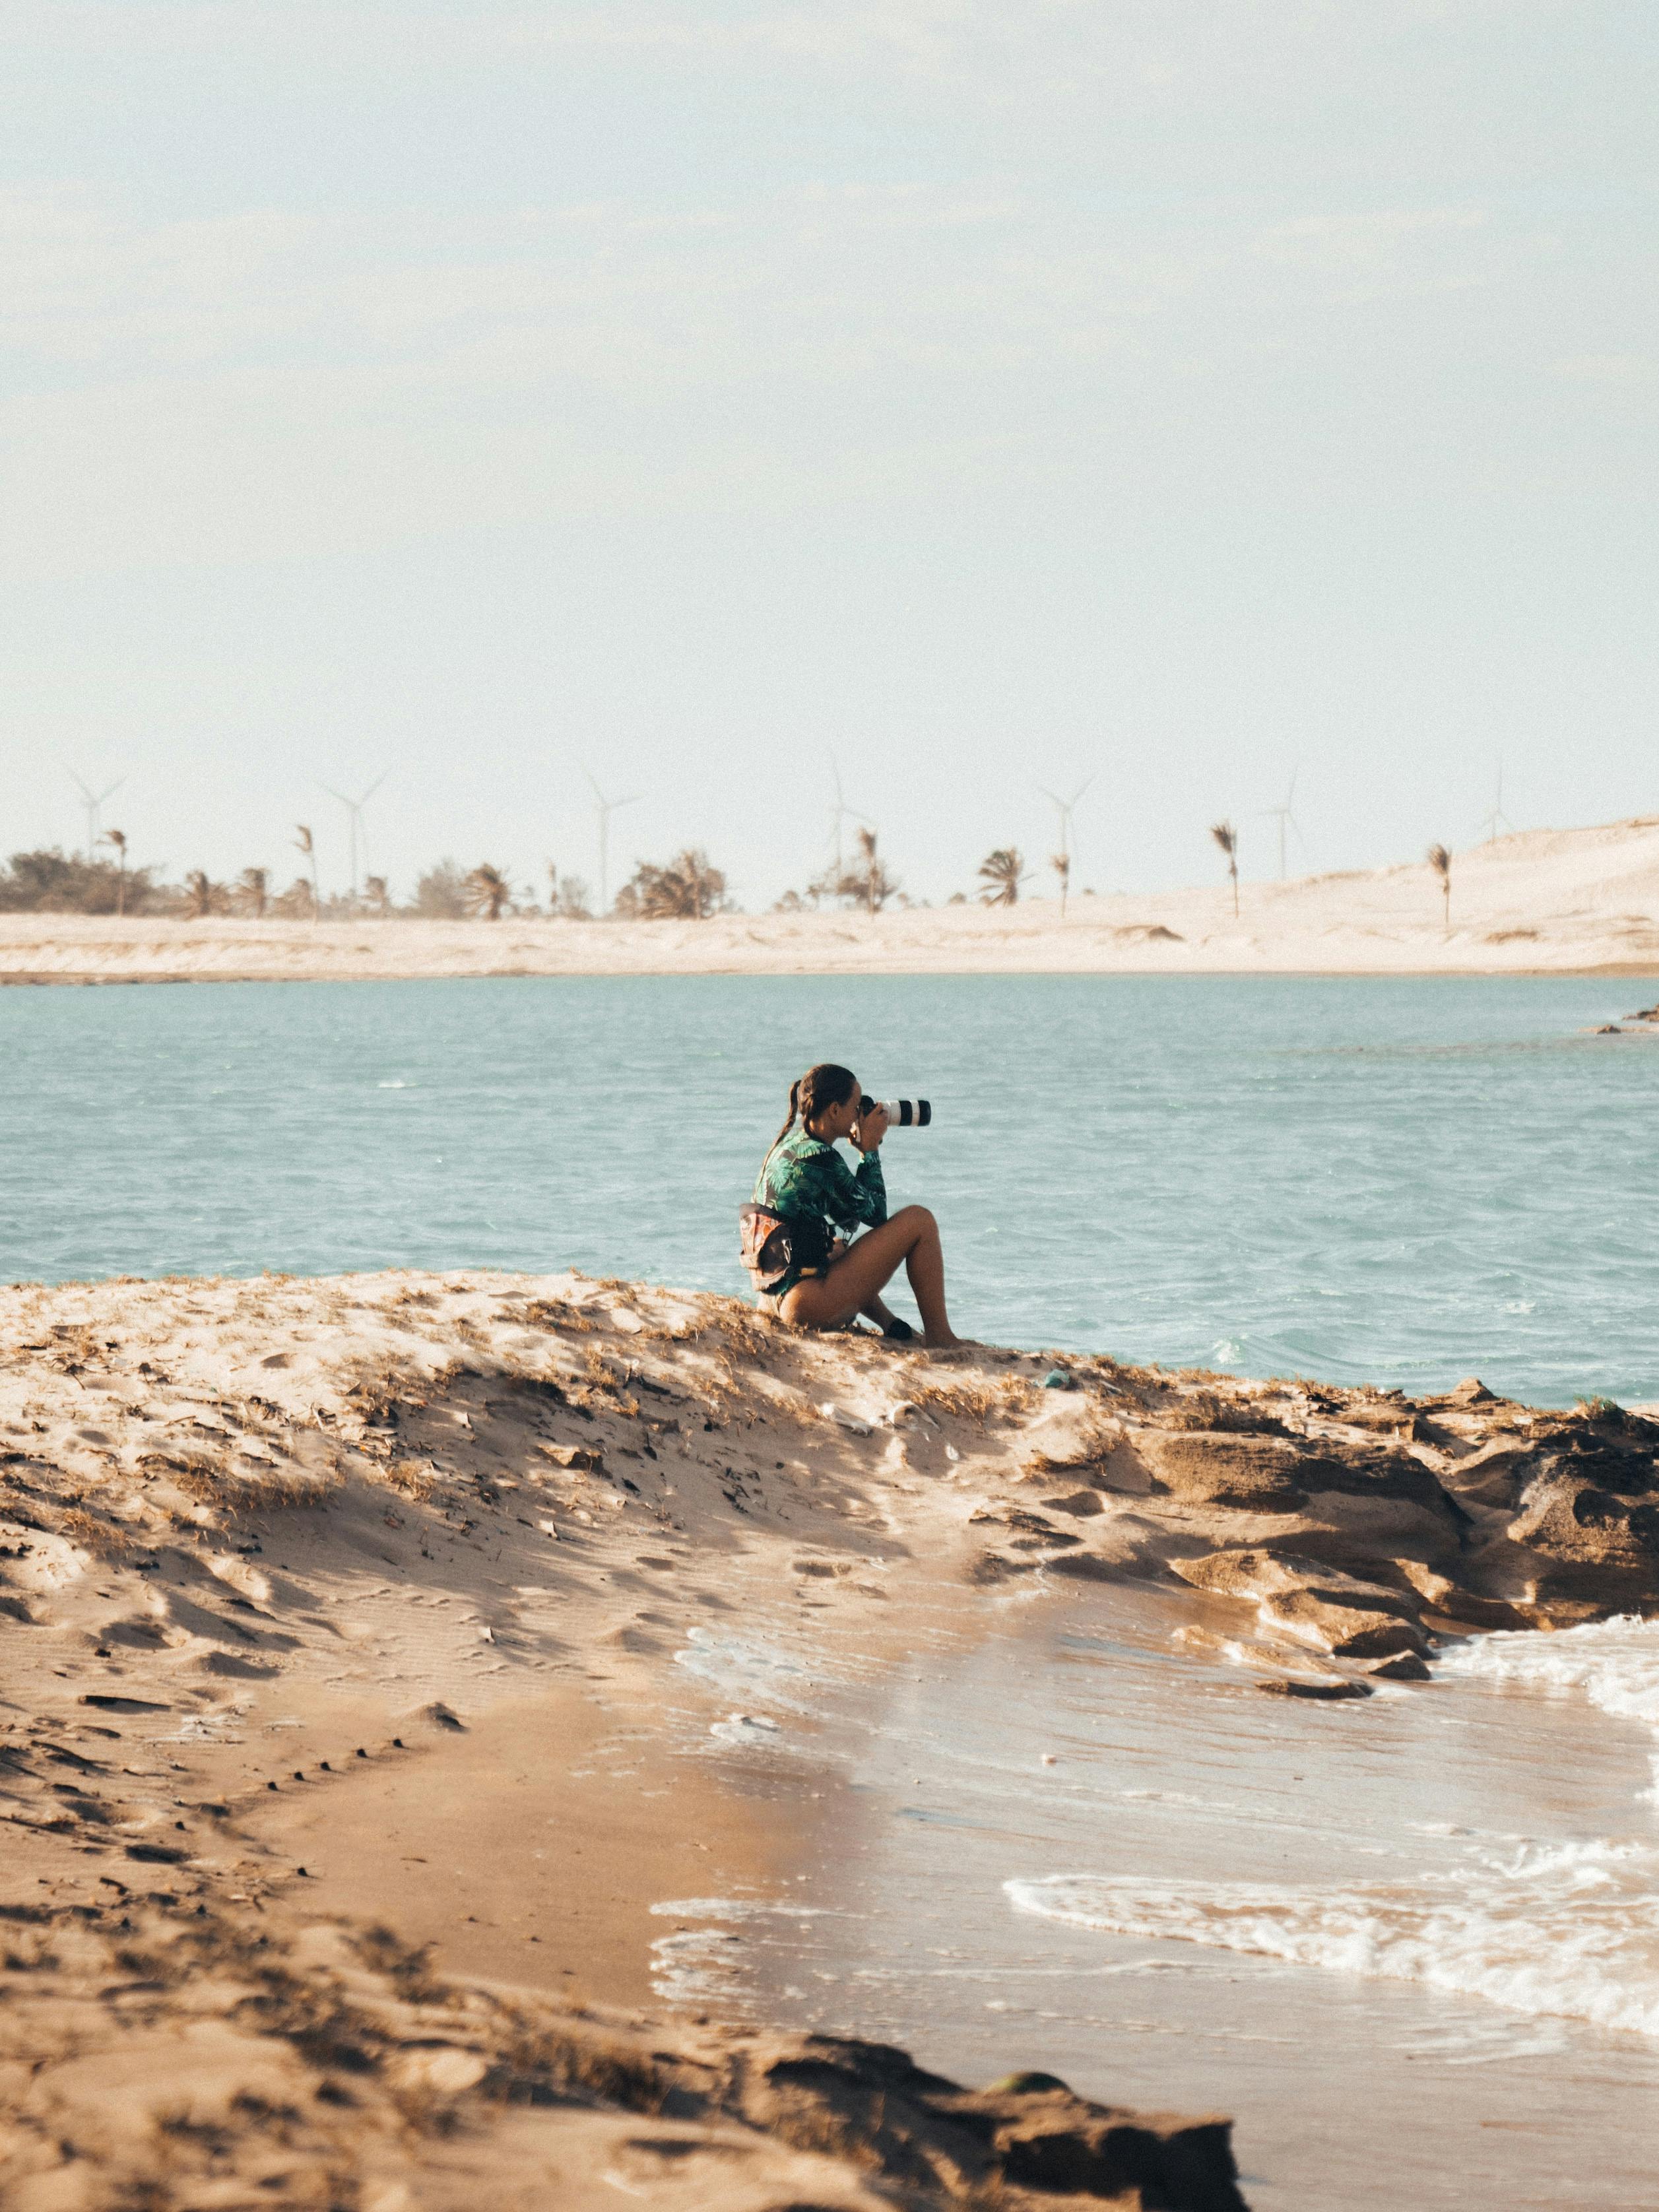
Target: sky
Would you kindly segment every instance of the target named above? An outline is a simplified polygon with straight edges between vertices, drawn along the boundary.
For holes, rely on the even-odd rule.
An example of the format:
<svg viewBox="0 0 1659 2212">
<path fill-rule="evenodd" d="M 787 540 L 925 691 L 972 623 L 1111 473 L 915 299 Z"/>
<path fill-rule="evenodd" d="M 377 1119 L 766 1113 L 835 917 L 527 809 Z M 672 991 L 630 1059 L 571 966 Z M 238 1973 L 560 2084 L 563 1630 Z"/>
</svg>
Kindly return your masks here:
<svg viewBox="0 0 1659 2212">
<path fill-rule="evenodd" d="M 143 864 L 297 873 L 295 824 L 314 826 L 325 889 L 347 883 L 344 793 L 386 778 L 365 811 L 368 864 L 404 891 L 434 858 L 598 876 L 591 776 L 614 799 L 611 878 L 698 842 L 752 908 L 823 868 L 836 776 L 913 897 L 968 889 L 987 850 L 1012 842 L 1040 869 L 1058 842 L 1049 792 L 1073 793 L 1078 885 L 1128 890 L 1206 880 L 1222 866 L 1208 825 L 1235 819 L 1246 879 L 1279 872 L 1277 807 L 1295 780 L 1291 872 L 1377 866 L 1479 841 L 1495 804 L 1521 829 L 1659 812 L 1656 489 L 1659 15 L 1600 0 L 632 0 L 570 7 L 428 0 L 8 0 L 0 30 L 0 849 L 85 842 L 79 775 Z"/>
</svg>

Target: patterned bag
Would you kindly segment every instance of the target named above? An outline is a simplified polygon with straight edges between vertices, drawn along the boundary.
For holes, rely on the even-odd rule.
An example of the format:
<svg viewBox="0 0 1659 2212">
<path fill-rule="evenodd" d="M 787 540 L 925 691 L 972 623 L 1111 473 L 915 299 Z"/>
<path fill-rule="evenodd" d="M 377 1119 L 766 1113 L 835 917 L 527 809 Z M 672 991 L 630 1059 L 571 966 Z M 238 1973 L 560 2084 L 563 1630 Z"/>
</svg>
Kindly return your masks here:
<svg viewBox="0 0 1659 2212">
<path fill-rule="evenodd" d="M 758 1294 L 771 1294 L 792 1269 L 803 1275 L 823 1273 L 829 1261 L 829 1240 L 821 1223 L 783 1216 L 768 1206 L 751 1201 L 739 1208 L 741 1258 Z"/>
</svg>

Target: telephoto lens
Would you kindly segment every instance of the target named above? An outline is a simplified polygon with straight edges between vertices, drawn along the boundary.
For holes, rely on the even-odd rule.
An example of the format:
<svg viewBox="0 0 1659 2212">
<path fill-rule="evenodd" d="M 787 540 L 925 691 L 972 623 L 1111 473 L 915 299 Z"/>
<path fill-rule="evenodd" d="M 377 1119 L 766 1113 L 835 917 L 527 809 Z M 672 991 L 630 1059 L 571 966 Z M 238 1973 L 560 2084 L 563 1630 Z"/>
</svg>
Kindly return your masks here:
<svg viewBox="0 0 1659 2212">
<path fill-rule="evenodd" d="M 878 1101 L 867 1097 L 860 1097 L 860 1112 L 866 1115 L 879 1106 L 887 1115 L 892 1127 L 928 1127 L 932 1120 L 931 1102 L 926 1099 L 892 1099 Z"/>
</svg>

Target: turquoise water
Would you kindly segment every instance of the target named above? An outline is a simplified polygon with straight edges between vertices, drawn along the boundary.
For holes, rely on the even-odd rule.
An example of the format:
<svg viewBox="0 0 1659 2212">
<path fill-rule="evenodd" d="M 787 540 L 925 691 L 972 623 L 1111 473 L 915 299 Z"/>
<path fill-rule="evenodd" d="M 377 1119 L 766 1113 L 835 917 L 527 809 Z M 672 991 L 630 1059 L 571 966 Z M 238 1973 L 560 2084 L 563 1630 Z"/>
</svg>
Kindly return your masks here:
<svg viewBox="0 0 1659 2212">
<path fill-rule="evenodd" d="M 1428 1387 L 1478 1372 L 1491 1386 L 1547 1403 L 1589 1392 L 1658 1398 L 1659 1038 L 1596 1039 L 1583 1030 L 1653 998 L 1646 980 L 703 977 L 9 990 L 0 994 L 0 1275 L 16 1279 L 276 1269 L 305 1273 L 397 1266 L 563 1268 L 740 1291 L 733 1217 L 781 1117 L 788 1080 L 811 1058 L 842 1059 L 878 1093 L 931 1095 L 936 1126 L 890 1136 L 884 1154 L 892 1198 L 925 1200 L 941 1218 L 957 1327 L 1000 1342 L 1109 1350 L 1133 1358 Z"/>
</svg>

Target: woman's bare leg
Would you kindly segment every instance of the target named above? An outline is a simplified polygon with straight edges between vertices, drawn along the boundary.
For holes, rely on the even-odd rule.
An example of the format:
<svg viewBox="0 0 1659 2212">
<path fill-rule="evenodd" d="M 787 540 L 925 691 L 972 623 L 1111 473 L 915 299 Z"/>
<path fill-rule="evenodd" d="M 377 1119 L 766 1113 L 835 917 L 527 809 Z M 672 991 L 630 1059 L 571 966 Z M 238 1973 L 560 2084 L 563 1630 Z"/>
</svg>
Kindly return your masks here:
<svg viewBox="0 0 1659 2212">
<path fill-rule="evenodd" d="M 884 1333 L 897 1319 L 878 1294 L 868 1300 L 858 1310 L 861 1316 L 875 1322 Z M 848 1249 L 845 1240 L 836 1238 L 832 1243 L 830 1255 L 831 1262 L 844 1255 Z"/>
<path fill-rule="evenodd" d="M 823 1277 L 808 1279 L 795 1285 L 781 1304 L 781 1317 L 796 1326 L 821 1328 L 837 1327 L 869 1304 L 903 1263 L 921 1314 L 925 1344 L 945 1347 L 959 1342 L 951 1326 L 945 1303 L 942 1249 L 936 1220 L 929 1209 L 911 1205 L 860 1238 Z"/>
</svg>

